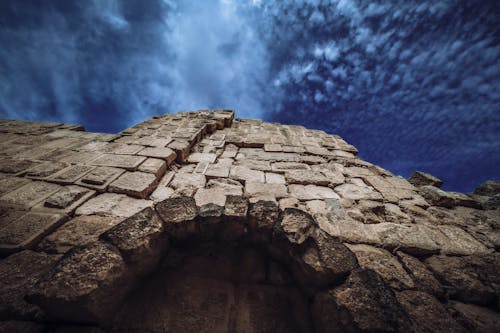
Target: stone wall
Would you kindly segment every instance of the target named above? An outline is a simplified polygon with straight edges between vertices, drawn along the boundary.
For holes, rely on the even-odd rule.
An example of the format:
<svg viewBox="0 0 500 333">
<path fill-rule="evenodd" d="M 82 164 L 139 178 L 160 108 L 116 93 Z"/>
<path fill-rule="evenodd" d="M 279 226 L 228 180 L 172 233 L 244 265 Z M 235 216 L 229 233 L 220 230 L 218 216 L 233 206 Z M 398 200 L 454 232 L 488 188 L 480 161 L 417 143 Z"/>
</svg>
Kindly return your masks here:
<svg viewBox="0 0 500 333">
<path fill-rule="evenodd" d="M 80 126 L 0 120 L 0 332 L 98 332 L 102 331 L 133 332 L 293 332 L 495 332 L 500 325 L 500 211 L 500 185 L 494 182 L 485 183 L 470 195 L 439 190 L 442 182 L 429 174 L 415 173 L 408 181 L 357 157 L 357 150 L 339 137 L 301 127 L 235 119 L 232 110 L 185 112 L 158 116 L 115 135 L 84 132 Z"/>
</svg>

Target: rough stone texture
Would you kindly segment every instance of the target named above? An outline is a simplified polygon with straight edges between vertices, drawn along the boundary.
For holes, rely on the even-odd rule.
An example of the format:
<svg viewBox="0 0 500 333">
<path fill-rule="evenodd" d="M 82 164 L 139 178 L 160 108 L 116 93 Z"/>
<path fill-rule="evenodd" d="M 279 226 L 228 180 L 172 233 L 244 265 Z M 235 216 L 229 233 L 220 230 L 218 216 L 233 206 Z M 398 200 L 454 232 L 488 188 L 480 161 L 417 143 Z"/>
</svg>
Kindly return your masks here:
<svg viewBox="0 0 500 333">
<path fill-rule="evenodd" d="M 127 172 L 123 173 L 120 177 L 111 183 L 109 187 L 109 191 L 113 192 L 126 194 L 135 197 L 143 199 L 147 198 L 149 194 L 153 191 L 157 184 L 157 178 L 153 174 L 142 172 L 137 171 L 135 172 Z"/>
<path fill-rule="evenodd" d="M 354 252 L 361 267 L 372 270 L 378 273 L 391 288 L 399 290 L 410 289 L 414 287 L 414 283 L 412 279 L 405 270 L 396 257 L 392 256 L 388 251 L 367 245 L 359 244 L 357 245 L 348 245 L 349 249 Z"/>
<path fill-rule="evenodd" d="M 433 256 L 425 260 L 425 262 L 445 287 L 451 298 L 464 302 L 487 306 L 495 306 L 499 308 L 498 304 L 500 293 L 500 256 L 497 252 L 493 254 L 458 257 L 437 256 Z"/>
<path fill-rule="evenodd" d="M 370 270 L 358 269 L 353 271 L 345 283 L 338 288 L 318 293 L 314 299 L 313 310 L 313 315 L 317 332 L 410 332 L 409 318 L 397 300 L 393 291 L 383 282 L 382 278 Z"/>
<path fill-rule="evenodd" d="M 33 249 L 41 239 L 67 220 L 67 216 L 62 214 L 50 214 L 44 213 L 30 212 L 23 215 L 1 229 L 0 230 L 0 253 L 7 253 L 16 252 L 25 249 Z"/>
<path fill-rule="evenodd" d="M 411 175 L 408 179 L 409 182 L 413 185 L 417 187 L 425 186 L 426 185 L 430 185 L 439 188 L 443 185 L 443 181 L 427 173 L 417 171 Z"/>
<path fill-rule="evenodd" d="M 118 252 L 110 246 L 96 241 L 83 247 L 76 248 L 65 255 L 58 264 L 36 283 L 28 297 L 29 301 L 42 307 L 49 317 L 56 319 L 69 320 L 80 323 L 97 323 L 106 321 L 114 308 L 121 300 L 127 290 L 127 271 L 124 261 Z"/>
<path fill-rule="evenodd" d="M 56 263 L 58 256 L 52 256 L 27 250 L 14 254 L 0 262 L 0 318 L 3 320 L 11 320 L 15 319 L 19 320 L 40 319 L 43 315 L 38 306 L 25 302 L 24 297 L 41 276 L 44 274 Z"/>
<path fill-rule="evenodd" d="M 153 202 L 144 200 L 134 199 L 122 194 L 105 193 L 91 199 L 81 206 L 76 211 L 76 215 L 95 215 L 106 216 L 129 217 L 146 207 L 152 206 Z"/>
<path fill-rule="evenodd" d="M 148 207 L 123 221 L 101 235 L 101 239 L 110 243 L 118 248 L 122 254 L 126 262 L 131 265 L 136 272 L 141 275 L 149 273 L 158 263 L 162 256 L 166 253 L 167 245 L 167 237 L 164 231 L 163 223 L 159 218 L 157 214 L 152 208 Z"/>
<path fill-rule="evenodd" d="M 92 215 L 81 215 L 83 216 L 78 216 L 67 222 L 56 230 L 55 232 L 46 237 L 38 244 L 38 248 L 48 253 L 58 253 L 62 254 L 77 246 L 80 246 L 97 241 L 100 235 L 123 220 L 123 218 L 117 217 L 107 217 Z"/>
<path fill-rule="evenodd" d="M 45 328 L 31 322 L 35 317 L 17 317 L 31 327 L 48 331 L 95 330 L 97 325 L 81 326 L 81 322 L 98 322 L 105 331 L 205 331 L 213 328 L 223 332 L 356 331 L 437 331 L 436 318 L 443 318 L 456 332 L 461 330 L 443 311 L 443 306 L 466 331 L 487 331 L 498 322 L 499 301 L 500 195 L 498 182 L 488 181 L 469 195 L 439 190 L 440 182 L 431 176 L 418 172 L 408 181 L 356 156 L 357 150 L 338 136 L 302 127 L 235 118 L 230 110 L 201 111 L 159 115 L 116 134 L 86 133 L 80 126 L 0 120 L 0 265 L 16 259 L 18 253 L 65 254 L 58 268 L 39 282 L 45 287 L 31 294 L 52 321 Z M 130 298 L 122 304 L 133 308 L 119 327 L 103 323 L 119 310 L 121 297 L 130 287 L 140 296 L 142 286 L 147 286 L 147 279 L 160 282 L 141 298 Z M 25 295 L 21 280 L 12 284 L 9 294 Z M 7 317 L 0 327 L 25 327 Z M 161 286 L 166 281 L 178 281 L 170 291 Z M 36 305 L 36 320 L 46 320 Z"/>
<path fill-rule="evenodd" d="M 411 319 L 414 332 L 435 332 L 464 333 L 468 331 L 454 320 L 443 305 L 436 299 L 432 296 L 424 292 L 418 291 L 411 291 L 403 291 L 396 294 L 398 300 Z"/>
</svg>

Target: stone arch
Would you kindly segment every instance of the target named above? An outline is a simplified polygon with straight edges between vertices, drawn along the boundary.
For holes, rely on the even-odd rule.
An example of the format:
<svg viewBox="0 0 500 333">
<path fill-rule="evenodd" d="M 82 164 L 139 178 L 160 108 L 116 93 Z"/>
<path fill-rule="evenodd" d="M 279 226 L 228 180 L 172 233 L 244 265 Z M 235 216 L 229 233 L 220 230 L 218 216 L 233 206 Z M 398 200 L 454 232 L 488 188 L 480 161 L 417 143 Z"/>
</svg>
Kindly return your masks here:
<svg viewBox="0 0 500 333">
<path fill-rule="evenodd" d="M 226 246 L 225 250 L 254 250 L 290 273 L 293 282 L 292 297 L 287 298 L 293 311 L 306 312 L 301 319 L 291 314 L 294 319 L 284 316 L 280 319 L 290 321 L 280 326 L 277 318 L 266 326 L 265 320 L 259 320 L 260 327 L 252 327 L 249 321 L 242 323 L 230 319 L 226 330 L 214 330 L 231 332 L 242 331 L 270 331 L 290 331 L 290 322 L 299 332 L 314 331 L 321 332 L 332 331 L 359 330 L 364 325 L 369 328 L 390 324 L 398 330 L 404 326 L 404 314 L 398 306 L 393 293 L 374 272 L 360 269 L 355 255 L 341 242 L 318 228 L 312 216 L 302 210 L 294 208 L 280 209 L 274 202 L 261 200 L 251 204 L 242 196 L 228 196 L 225 208 L 211 203 L 198 208 L 193 198 L 184 196 L 164 200 L 152 208 L 146 208 L 102 234 L 99 241 L 70 250 L 47 275 L 38 282 L 27 300 L 40 306 L 52 320 L 81 324 L 93 324 L 112 330 L 117 327 L 116 318 L 126 318 L 133 308 L 120 306 L 141 293 L 141 283 L 151 283 L 155 278 L 155 272 L 161 272 L 161 263 L 166 261 L 171 273 L 173 260 L 168 260 L 170 254 L 201 249 L 205 246 Z M 356 295 L 349 295 L 347 301 L 352 297 L 357 297 L 356 302 L 370 302 L 372 307 L 393 308 L 378 315 L 379 323 L 361 323 L 336 299 L 335 292 L 339 288 L 348 293 L 355 290 Z M 272 285 L 267 272 L 262 284 Z M 162 326 L 158 330 L 168 330 L 169 323 Z"/>
</svg>

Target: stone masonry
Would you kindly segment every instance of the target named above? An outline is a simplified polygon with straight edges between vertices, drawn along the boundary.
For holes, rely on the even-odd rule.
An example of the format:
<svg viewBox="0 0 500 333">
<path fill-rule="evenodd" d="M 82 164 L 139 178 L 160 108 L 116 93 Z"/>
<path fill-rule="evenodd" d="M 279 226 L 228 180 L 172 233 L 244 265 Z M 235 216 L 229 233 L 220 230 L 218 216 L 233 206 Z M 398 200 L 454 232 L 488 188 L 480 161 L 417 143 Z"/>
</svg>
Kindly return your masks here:
<svg viewBox="0 0 500 333">
<path fill-rule="evenodd" d="M 202 110 L 158 116 L 116 134 L 88 133 L 81 126 L 0 120 L 0 332 L 499 332 L 500 321 L 500 184 L 490 180 L 470 194 L 441 191 L 441 180 L 419 171 L 407 180 L 357 157 L 357 149 L 338 136 L 316 130 L 246 119 L 235 119 L 233 110 Z"/>
</svg>

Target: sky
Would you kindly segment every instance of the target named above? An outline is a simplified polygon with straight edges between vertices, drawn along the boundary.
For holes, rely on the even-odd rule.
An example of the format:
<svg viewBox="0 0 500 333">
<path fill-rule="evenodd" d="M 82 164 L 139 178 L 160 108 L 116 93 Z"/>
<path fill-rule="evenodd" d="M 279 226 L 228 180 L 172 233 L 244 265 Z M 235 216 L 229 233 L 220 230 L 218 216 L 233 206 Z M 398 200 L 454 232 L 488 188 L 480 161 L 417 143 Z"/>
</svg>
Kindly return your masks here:
<svg viewBox="0 0 500 333">
<path fill-rule="evenodd" d="M 304 126 L 339 135 L 358 148 L 360 157 L 405 177 L 417 170 L 428 172 L 444 180 L 446 189 L 467 192 L 486 179 L 500 179 L 500 5 L 498 1 L 476 0 L 438 1 L 292 0 L 269 1 L 261 0 L 103 0 L 71 1 L 3 0 L 0 4 L 0 118 L 78 123 L 90 131 L 116 132 L 156 115 L 183 110 L 214 108 L 236 109 L 239 118 L 254 118 Z"/>
</svg>

